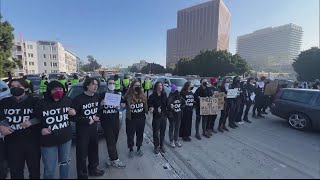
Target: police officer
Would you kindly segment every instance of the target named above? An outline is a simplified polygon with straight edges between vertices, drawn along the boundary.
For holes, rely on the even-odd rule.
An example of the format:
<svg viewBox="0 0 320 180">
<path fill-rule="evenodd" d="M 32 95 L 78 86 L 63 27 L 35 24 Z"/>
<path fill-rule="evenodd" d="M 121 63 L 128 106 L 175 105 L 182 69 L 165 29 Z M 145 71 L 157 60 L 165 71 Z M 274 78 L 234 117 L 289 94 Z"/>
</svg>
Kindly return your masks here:
<svg viewBox="0 0 320 180">
<path fill-rule="evenodd" d="M 114 76 L 115 86 L 115 90 L 113 91 L 117 92 L 121 92 L 121 81 L 118 74 L 115 74 Z"/>
<path fill-rule="evenodd" d="M 46 93 L 47 86 L 48 82 L 48 78 L 44 75 L 43 74 L 42 79 L 40 85 L 40 89 L 39 93 L 40 91 L 40 96 L 42 96 L 43 98 L 44 94 L 45 93 Z"/>
<path fill-rule="evenodd" d="M 76 84 L 80 82 L 79 78 L 77 74 L 75 74 L 74 73 L 73 78 L 71 81 L 71 85 L 72 87 L 75 83 Z"/>
<path fill-rule="evenodd" d="M 130 84 L 130 80 L 128 76 L 129 75 L 125 75 L 123 81 L 122 80 L 123 89 L 122 94 L 126 94 L 126 93 L 128 89 Z"/>
<path fill-rule="evenodd" d="M 147 94 L 147 97 L 149 97 L 149 91 L 151 87 L 151 81 L 149 77 L 146 77 L 143 83 L 144 92 L 148 93 Z"/>
</svg>

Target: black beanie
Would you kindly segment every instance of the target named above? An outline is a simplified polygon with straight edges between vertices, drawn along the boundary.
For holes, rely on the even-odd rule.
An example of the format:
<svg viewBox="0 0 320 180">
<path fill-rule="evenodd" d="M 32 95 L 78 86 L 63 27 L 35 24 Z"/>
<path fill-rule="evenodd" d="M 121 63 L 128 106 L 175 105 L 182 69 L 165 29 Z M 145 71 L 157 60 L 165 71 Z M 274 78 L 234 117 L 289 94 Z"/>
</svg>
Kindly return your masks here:
<svg viewBox="0 0 320 180">
<path fill-rule="evenodd" d="M 51 93 L 51 89 L 52 90 L 55 88 L 60 87 L 64 89 L 65 92 L 65 89 L 64 85 L 57 81 L 53 81 L 51 82 L 47 85 L 47 92 Z"/>
</svg>

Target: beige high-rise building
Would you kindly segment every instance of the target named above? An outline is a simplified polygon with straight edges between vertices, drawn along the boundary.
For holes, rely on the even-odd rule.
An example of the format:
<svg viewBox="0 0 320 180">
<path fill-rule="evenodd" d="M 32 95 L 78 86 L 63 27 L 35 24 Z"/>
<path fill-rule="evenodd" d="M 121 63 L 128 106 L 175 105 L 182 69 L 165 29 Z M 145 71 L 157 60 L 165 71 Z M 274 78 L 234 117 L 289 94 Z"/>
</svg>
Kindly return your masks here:
<svg viewBox="0 0 320 180">
<path fill-rule="evenodd" d="M 193 58 L 201 52 L 199 51 L 215 49 L 222 50 L 229 50 L 230 21 L 231 15 L 227 8 L 222 0 L 211 0 L 211 1 L 184 9 L 178 11 L 177 28 L 167 30 L 167 46 L 166 63 L 167 67 L 171 67 L 175 65 L 181 58 Z"/>
</svg>

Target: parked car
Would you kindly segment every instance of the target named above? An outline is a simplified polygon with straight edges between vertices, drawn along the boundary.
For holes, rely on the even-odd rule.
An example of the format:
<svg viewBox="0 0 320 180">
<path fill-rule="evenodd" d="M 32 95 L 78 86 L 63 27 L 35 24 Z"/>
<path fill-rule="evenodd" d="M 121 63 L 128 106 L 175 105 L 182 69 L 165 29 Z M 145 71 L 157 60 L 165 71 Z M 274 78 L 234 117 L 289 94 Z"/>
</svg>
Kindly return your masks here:
<svg viewBox="0 0 320 180">
<path fill-rule="evenodd" d="M 271 111 L 273 115 L 280 117 L 287 120 L 289 125 L 295 129 L 301 130 L 314 129 L 320 130 L 320 90 L 302 89 L 281 89 L 279 93 L 276 95 L 273 105 L 272 103 Z"/>
<path fill-rule="evenodd" d="M 66 96 L 72 99 L 73 99 L 77 96 L 84 92 L 83 87 L 83 82 L 81 82 L 76 84 L 72 86 L 71 87 L 69 91 L 68 91 Z M 107 87 L 106 82 L 102 82 L 101 81 L 100 86 L 97 91 L 99 94 L 104 92 Z M 125 114 L 125 112 L 119 113 L 119 117 L 120 127 L 121 127 L 123 123 L 123 114 Z M 71 124 L 73 132 L 74 139 L 76 134 L 75 123 L 71 122 Z M 104 133 L 100 123 L 98 123 L 98 131 L 100 135 Z"/>
<path fill-rule="evenodd" d="M 28 79 L 31 78 L 40 78 L 40 74 L 28 74 L 24 76 Z"/>
<path fill-rule="evenodd" d="M 12 96 L 10 92 L 10 90 L 8 86 L 4 81 L 0 80 L 0 100 L 7 97 L 11 97 Z"/>
<path fill-rule="evenodd" d="M 61 75 L 65 76 L 65 79 L 69 79 L 68 78 L 66 74 L 54 73 L 52 73 L 48 75 L 48 80 L 52 81 L 53 80 L 58 80 L 58 79 Z"/>
<path fill-rule="evenodd" d="M 171 77 L 161 76 L 163 77 L 159 77 L 154 81 L 156 82 L 160 81 L 161 82 L 164 84 L 164 89 L 168 96 L 171 91 L 171 85 L 174 84 L 176 85 L 179 91 L 181 90 L 183 86 L 187 81 L 185 78 Z"/>
</svg>

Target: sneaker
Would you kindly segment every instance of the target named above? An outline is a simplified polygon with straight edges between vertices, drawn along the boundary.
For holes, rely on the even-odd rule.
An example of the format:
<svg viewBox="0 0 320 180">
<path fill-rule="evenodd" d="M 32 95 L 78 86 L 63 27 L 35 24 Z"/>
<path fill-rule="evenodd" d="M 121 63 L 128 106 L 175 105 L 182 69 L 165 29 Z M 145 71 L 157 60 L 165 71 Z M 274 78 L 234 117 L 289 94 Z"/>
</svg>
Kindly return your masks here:
<svg viewBox="0 0 320 180">
<path fill-rule="evenodd" d="M 142 150 L 140 148 L 137 152 L 138 156 L 142 157 L 144 154 Z"/>
<path fill-rule="evenodd" d="M 266 118 L 260 114 L 256 116 L 259 118 Z"/>
<path fill-rule="evenodd" d="M 203 132 L 203 136 L 207 138 L 210 138 L 209 134 L 207 132 Z"/>
<path fill-rule="evenodd" d="M 264 111 L 262 111 L 261 114 L 263 114 L 267 115 L 268 113 Z"/>
<path fill-rule="evenodd" d="M 134 158 L 134 153 L 135 152 L 131 151 L 129 153 L 129 158 L 132 159 Z"/>
<path fill-rule="evenodd" d="M 235 126 L 233 124 L 229 124 L 229 127 L 233 129 L 235 129 Z"/>
<path fill-rule="evenodd" d="M 186 137 L 181 138 L 184 140 L 182 141 L 188 141 L 188 138 Z"/>
<path fill-rule="evenodd" d="M 209 136 L 213 136 L 213 133 L 212 135 L 211 130 L 209 130 L 206 132 Z"/>
<path fill-rule="evenodd" d="M 224 125 L 223 130 L 228 131 L 230 130 L 225 126 Z"/>
<path fill-rule="evenodd" d="M 201 140 L 201 136 L 198 134 L 195 135 L 196 139 Z"/>
<path fill-rule="evenodd" d="M 160 153 L 160 148 L 159 147 L 155 147 L 154 150 L 154 152 L 156 155 Z"/>
<path fill-rule="evenodd" d="M 179 141 L 175 141 L 175 146 L 178 147 L 182 147 L 182 145 Z"/>
<path fill-rule="evenodd" d="M 174 148 L 176 147 L 175 143 L 172 141 L 171 140 L 170 145 L 173 149 Z"/>
<path fill-rule="evenodd" d="M 166 153 L 166 151 L 164 147 L 160 147 L 160 151 L 163 153 Z"/>
<path fill-rule="evenodd" d="M 213 128 L 212 132 L 216 134 L 217 132 L 217 130 L 216 132 Z"/>
<path fill-rule="evenodd" d="M 96 177 L 100 177 L 104 175 L 105 171 L 97 169 L 93 170 L 90 170 L 88 174 L 90 175 L 88 176 Z"/>
<path fill-rule="evenodd" d="M 233 122 L 233 126 L 236 128 L 240 127 L 234 123 Z"/>
<path fill-rule="evenodd" d="M 223 133 L 225 131 L 220 127 L 219 126 L 218 131 Z"/>
<path fill-rule="evenodd" d="M 238 122 L 238 125 L 242 125 L 242 122 Z"/>
<path fill-rule="evenodd" d="M 191 139 L 190 137 L 189 137 L 187 137 L 187 141 L 189 141 L 190 143 Z"/>
<path fill-rule="evenodd" d="M 112 161 L 112 166 L 118 168 L 125 168 L 126 166 L 126 165 L 122 163 L 119 159 Z"/>
<path fill-rule="evenodd" d="M 244 120 L 244 121 L 248 123 L 253 123 L 249 120 L 248 119 Z"/>
</svg>

